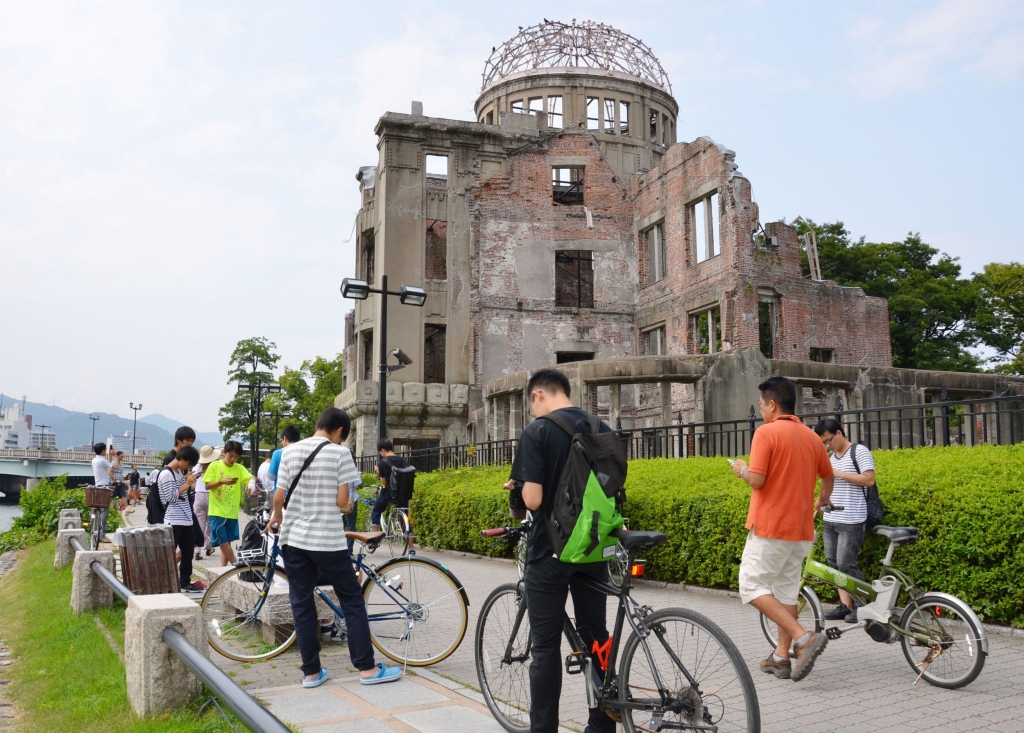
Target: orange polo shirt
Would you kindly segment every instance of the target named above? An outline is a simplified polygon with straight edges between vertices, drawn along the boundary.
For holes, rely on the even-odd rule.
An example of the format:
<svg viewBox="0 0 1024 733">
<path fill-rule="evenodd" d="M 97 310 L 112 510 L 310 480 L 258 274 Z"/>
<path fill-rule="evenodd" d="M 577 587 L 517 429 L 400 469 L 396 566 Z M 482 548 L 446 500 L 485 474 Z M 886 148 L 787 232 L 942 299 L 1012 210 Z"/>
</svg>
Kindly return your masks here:
<svg viewBox="0 0 1024 733">
<path fill-rule="evenodd" d="M 814 501 L 816 478 L 825 478 L 833 475 L 831 463 L 820 438 L 793 415 L 783 415 L 757 429 L 753 437 L 748 471 L 766 476 L 765 482 L 760 489 L 753 489 L 746 526 L 759 537 L 797 541 L 814 540 Z"/>
</svg>

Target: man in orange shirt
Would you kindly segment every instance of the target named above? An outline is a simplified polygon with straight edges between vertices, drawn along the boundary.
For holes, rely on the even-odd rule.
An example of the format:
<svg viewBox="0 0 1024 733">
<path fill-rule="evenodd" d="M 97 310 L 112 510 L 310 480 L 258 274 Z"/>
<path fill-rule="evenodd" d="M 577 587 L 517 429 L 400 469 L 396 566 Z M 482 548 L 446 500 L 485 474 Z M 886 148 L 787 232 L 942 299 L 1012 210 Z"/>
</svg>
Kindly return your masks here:
<svg viewBox="0 0 1024 733">
<path fill-rule="evenodd" d="M 755 432 L 752 441 L 749 466 L 742 460 L 735 461 L 732 471 L 753 489 L 746 526 L 749 531 L 740 565 L 739 584 L 741 600 L 752 605 L 777 624 L 779 637 L 776 649 L 761 665 L 762 671 L 798 681 L 807 675 L 828 641 L 824 634 L 804 629 L 797 620 L 797 603 L 803 564 L 814 543 L 814 512 L 828 503 L 833 485 L 833 473 L 830 461 L 820 439 L 795 416 L 796 386 L 790 379 L 773 377 L 760 384 L 760 408 L 765 424 Z M 814 496 L 817 477 L 821 479 L 821 490 L 816 502 Z M 790 660 L 791 643 L 795 651 L 795 660 Z"/>
</svg>

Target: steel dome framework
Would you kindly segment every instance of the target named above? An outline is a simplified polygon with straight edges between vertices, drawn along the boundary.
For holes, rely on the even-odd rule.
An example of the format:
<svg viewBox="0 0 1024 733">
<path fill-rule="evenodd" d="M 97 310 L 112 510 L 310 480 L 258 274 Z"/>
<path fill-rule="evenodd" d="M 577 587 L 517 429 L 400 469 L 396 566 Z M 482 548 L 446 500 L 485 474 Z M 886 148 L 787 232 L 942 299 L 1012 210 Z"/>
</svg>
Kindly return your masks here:
<svg viewBox="0 0 1024 733">
<path fill-rule="evenodd" d="M 590 21 L 577 24 L 574 18 L 572 25 L 554 21 L 548 21 L 523 29 L 514 37 L 493 50 L 485 65 L 481 90 L 485 90 L 508 76 L 537 69 L 589 68 L 624 74 L 635 77 L 671 93 L 671 87 L 667 74 L 650 48 L 639 39 L 610 26 Z"/>
</svg>

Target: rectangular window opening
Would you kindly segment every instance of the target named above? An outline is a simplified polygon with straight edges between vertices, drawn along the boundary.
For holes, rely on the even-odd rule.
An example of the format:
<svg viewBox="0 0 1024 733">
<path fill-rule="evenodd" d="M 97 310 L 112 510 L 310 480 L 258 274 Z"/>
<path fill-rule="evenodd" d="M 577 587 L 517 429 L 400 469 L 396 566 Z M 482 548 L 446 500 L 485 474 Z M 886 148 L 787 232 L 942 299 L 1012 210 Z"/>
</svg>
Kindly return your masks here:
<svg viewBox="0 0 1024 733">
<path fill-rule="evenodd" d="M 705 354 L 719 353 L 722 347 L 721 332 L 721 316 L 719 306 L 692 317 L 692 327 L 694 335 L 694 344 L 698 353 Z"/>
<path fill-rule="evenodd" d="M 561 364 L 584 361 L 590 361 L 594 359 L 594 353 L 590 352 L 556 352 L 556 363 Z"/>
<path fill-rule="evenodd" d="M 619 103 L 619 133 L 623 136 L 629 136 L 629 103 L 621 101 Z"/>
<path fill-rule="evenodd" d="M 810 348 L 810 360 L 814 362 L 825 363 L 834 363 L 834 350 L 827 348 Z"/>
<path fill-rule="evenodd" d="M 650 141 L 653 143 L 657 141 L 657 132 L 659 112 L 652 109 L 650 113 Z"/>
<path fill-rule="evenodd" d="M 693 249 L 696 263 L 700 263 L 720 254 L 720 231 L 719 194 L 715 192 L 689 206 L 693 237 Z"/>
<path fill-rule="evenodd" d="M 648 277 L 648 285 L 662 280 L 666 275 L 666 256 L 664 236 L 664 222 L 655 225 L 645 232 L 647 249 Z"/>
<path fill-rule="evenodd" d="M 664 355 L 667 353 L 665 335 L 665 326 L 659 326 L 659 327 L 645 331 L 641 333 L 641 355 Z"/>
<path fill-rule="evenodd" d="M 525 113 L 524 100 L 518 99 L 511 102 L 510 108 L 512 113 L 516 113 L 521 114 Z"/>
<path fill-rule="evenodd" d="M 775 322 L 774 303 L 761 301 L 758 306 L 759 345 L 762 353 L 765 357 L 770 359 L 774 358 L 774 342 Z M 812 355 L 814 351 L 812 348 Z"/>
<path fill-rule="evenodd" d="M 595 97 L 586 97 L 587 123 L 587 130 L 597 132 L 600 130 L 600 115 L 599 98 Z"/>
<path fill-rule="evenodd" d="M 553 203 L 564 205 L 582 205 L 584 201 L 584 167 L 552 167 Z"/>
<path fill-rule="evenodd" d="M 668 144 L 670 140 L 667 136 L 667 131 L 669 123 L 669 119 L 668 116 L 663 114 L 662 117 L 662 122 L 660 130 L 660 142 L 663 147 L 667 147 L 667 142 Z"/>
<path fill-rule="evenodd" d="M 491 125 L 495 124 L 494 123 L 494 112 L 492 111 L 488 111 L 486 115 L 486 124 Z"/>
<path fill-rule="evenodd" d="M 366 330 L 360 334 L 360 346 L 362 354 L 362 372 L 361 379 L 371 381 L 374 379 L 373 370 L 373 330 Z"/>
<path fill-rule="evenodd" d="M 445 365 L 446 355 L 446 325 L 425 324 L 424 329 L 424 374 L 423 379 L 424 383 L 446 383 L 446 369 Z"/>
<path fill-rule="evenodd" d="M 604 99 L 604 132 L 607 134 L 616 134 L 616 128 L 615 113 L 616 109 L 616 100 L 612 99 Z"/>
<path fill-rule="evenodd" d="M 425 250 L 425 278 L 429 280 L 447 280 L 447 222 L 439 220 L 428 219 L 426 223 Z"/>
<path fill-rule="evenodd" d="M 551 96 L 547 98 L 548 114 L 548 126 L 554 128 L 559 129 L 563 128 L 562 105 L 563 101 L 561 96 Z"/>
<path fill-rule="evenodd" d="M 426 163 L 425 167 L 427 176 L 438 177 L 442 177 L 447 178 L 448 170 L 448 156 L 442 155 L 426 154 Z"/>
<path fill-rule="evenodd" d="M 372 285 L 374 281 L 375 261 L 375 239 L 373 231 L 367 231 L 361 236 L 360 274 L 362 278 Z"/>
<path fill-rule="evenodd" d="M 594 260 L 593 251 L 583 250 L 563 250 L 557 252 L 555 258 L 555 307 L 594 308 Z"/>
</svg>

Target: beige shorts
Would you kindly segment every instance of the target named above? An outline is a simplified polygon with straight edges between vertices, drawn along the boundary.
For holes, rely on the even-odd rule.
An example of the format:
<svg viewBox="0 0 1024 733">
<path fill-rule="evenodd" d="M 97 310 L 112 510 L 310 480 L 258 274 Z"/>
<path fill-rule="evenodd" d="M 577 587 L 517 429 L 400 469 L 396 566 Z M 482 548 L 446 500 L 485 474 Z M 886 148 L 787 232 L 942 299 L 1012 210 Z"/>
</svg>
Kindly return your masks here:
<svg viewBox="0 0 1024 733">
<path fill-rule="evenodd" d="M 746 604 L 763 595 L 772 595 L 784 605 L 797 605 L 803 565 L 813 546 L 813 541 L 793 541 L 760 537 L 751 530 L 748 534 L 742 556 L 739 573 L 739 589 L 742 602 Z"/>
</svg>

